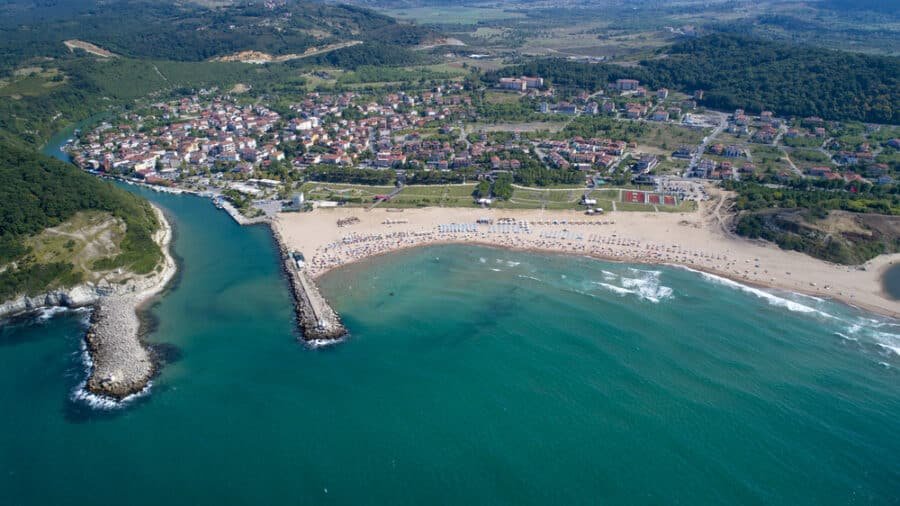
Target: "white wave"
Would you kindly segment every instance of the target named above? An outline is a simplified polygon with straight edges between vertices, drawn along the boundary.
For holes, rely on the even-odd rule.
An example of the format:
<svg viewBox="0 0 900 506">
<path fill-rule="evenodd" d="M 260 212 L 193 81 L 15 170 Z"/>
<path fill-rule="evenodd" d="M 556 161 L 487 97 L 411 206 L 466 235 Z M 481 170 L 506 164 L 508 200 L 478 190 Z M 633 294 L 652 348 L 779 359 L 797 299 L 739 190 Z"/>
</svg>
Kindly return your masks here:
<svg viewBox="0 0 900 506">
<path fill-rule="evenodd" d="M 705 279 L 712 282 L 752 294 L 767 301 L 770 305 L 782 307 L 794 312 L 817 314 L 827 318 L 834 319 L 835 317 L 830 314 L 792 300 L 780 297 L 764 290 L 739 283 L 730 279 L 700 271 L 687 269 L 700 274 Z"/>
<path fill-rule="evenodd" d="M 506 265 L 509 267 L 515 267 L 521 264 L 519 263 L 521 262 L 507 261 L 506 261 Z"/>
<path fill-rule="evenodd" d="M 880 342 L 875 344 L 878 344 L 876 345 L 884 349 L 894 353 L 900 356 L 900 346 L 886 344 Z"/>
<path fill-rule="evenodd" d="M 611 272 L 603 270 L 604 271 L 601 271 L 603 278 L 606 281 L 612 281 L 618 278 L 619 277 L 615 274 Z"/>
<path fill-rule="evenodd" d="M 140 391 L 120 399 L 95 394 L 87 390 L 86 385 L 86 381 L 77 387 L 72 393 L 71 398 L 73 401 L 82 402 L 95 409 L 102 410 L 110 410 L 122 408 L 137 399 L 148 395 L 152 386 L 152 382 L 148 382 L 146 386 Z"/>
<path fill-rule="evenodd" d="M 479 262 L 483 264 L 486 263 L 486 259 L 484 257 L 480 257 L 479 260 Z"/>
<path fill-rule="evenodd" d="M 102 410 L 110 410 L 122 408 L 136 399 L 146 396 L 150 393 L 152 386 L 152 380 L 148 382 L 141 391 L 127 396 L 121 399 L 117 399 L 112 397 L 96 394 L 87 390 L 87 378 L 75 388 L 70 396 L 71 401 L 82 402 L 95 409 Z M 90 376 L 94 365 L 85 341 L 81 341 L 81 351 L 82 361 L 85 366 L 85 372 L 86 378 Z"/>
<path fill-rule="evenodd" d="M 659 279 L 660 271 L 646 271 L 635 269 L 629 269 L 633 272 L 643 274 L 643 277 L 637 278 L 633 278 L 621 277 L 621 287 L 610 283 L 600 282 L 593 282 L 596 284 L 609 290 L 621 295 L 632 294 L 637 295 L 640 299 L 649 301 L 655 303 L 672 296 L 674 292 L 672 288 L 661 285 Z M 612 281 L 610 278 L 606 281 Z"/>
<path fill-rule="evenodd" d="M 606 283 L 597 283 L 597 284 L 614 292 L 621 295 L 635 294 L 638 292 L 631 290 L 614 285 Z"/>
<path fill-rule="evenodd" d="M 532 276 L 524 275 L 521 274 L 517 276 L 517 277 L 525 279 L 530 279 L 539 282 L 541 282 L 541 280 L 537 278 Z"/>
<path fill-rule="evenodd" d="M 46 321 L 61 313 L 67 312 L 69 309 L 65 307 L 57 306 L 48 307 L 40 308 L 37 313 L 36 318 L 37 321 L 42 322 Z"/>
<path fill-rule="evenodd" d="M 312 349 L 315 349 L 332 346 L 341 343 L 346 339 L 342 338 L 340 339 L 316 339 L 305 341 L 306 346 Z"/>
<path fill-rule="evenodd" d="M 851 337 L 840 332 L 835 332 L 835 334 L 845 340 L 850 341 L 859 341 L 859 339 L 855 337 Z"/>
</svg>

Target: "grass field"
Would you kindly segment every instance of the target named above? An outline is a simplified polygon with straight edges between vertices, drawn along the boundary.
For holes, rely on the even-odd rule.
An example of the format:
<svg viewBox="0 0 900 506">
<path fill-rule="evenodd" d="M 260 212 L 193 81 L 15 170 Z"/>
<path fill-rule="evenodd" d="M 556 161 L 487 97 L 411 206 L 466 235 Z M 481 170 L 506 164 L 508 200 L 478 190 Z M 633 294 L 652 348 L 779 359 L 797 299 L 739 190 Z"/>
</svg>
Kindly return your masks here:
<svg viewBox="0 0 900 506">
<path fill-rule="evenodd" d="M 387 204 L 381 204 L 388 207 L 408 208 L 421 207 L 477 207 L 473 195 L 476 184 L 452 185 L 417 185 L 407 186 Z M 530 188 L 514 186 L 513 197 L 507 201 L 494 201 L 492 208 L 504 209 L 584 210 L 581 200 L 587 188 L 579 187 L 555 188 Z M 310 200 L 323 200 L 342 201 L 351 206 L 366 206 L 372 204 L 376 195 L 387 194 L 394 190 L 394 186 L 373 186 L 333 183 L 308 182 L 302 185 L 301 189 Z M 692 203 L 683 203 L 676 207 L 626 203 L 621 201 L 621 191 L 617 188 L 590 189 L 588 194 L 589 198 L 596 199 L 598 207 L 608 211 L 613 209 L 613 201 L 618 211 L 667 212 L 685 212 L 694 210 Z"/>
<path fill-rule="evenodd" d="M 656 154 L 669 154 L 683 144 L 691 146 L 696 146 L 702 141 L 703 137 L 711 131 L 710 129 L 696 129 L 669 123 L 661 124 L 652 123 L 645 132 L 636 139 L 639 149 Z"/>
<path fill-rule="evenodd" d="M 37 263 L 45 264 L 55 262 L 72 263 L 77 271 L 88 275 L 92 270 L 92 265 L 95 260 L 116 255 L 121 252 L 119 246 L 125 234 L 125 225 L 121 220 L 113 219 L 109 213 L 99 212 L 80 212 L 59 226 L 47 229 L 41 233 L 26 239 L 26 245 L 31 248 L 31 254 Z"/>
<path fill-rule="evenodd" d="M 507 92 L 492 90 L 485 92 L 485 102 L 492 104 L 500 104 L 515 103 L 520 101 L 520 94 L 513 92 Z"/>
<path fill-rule="evenodd" d="M 785 159 L 784 154 L 778 147 L 768 145 L 754 144 L 749 145 L 753 160 L 758 172 L 777 172 L 783 170 L 790 170 L 790 166 Z"/>
<path fill-rule="evenodd" d="M 65 84 L 67 80 L 66 76 L 56 69 L 44 69 L 33 67 L 31 68 L 21 69 L 15 73 L 12 77 L 0 80 L 0 97 L 7 97 L 14 98 L 28 96 L 39 96 L 49 92 L 55 88 Z"/>
</svg>

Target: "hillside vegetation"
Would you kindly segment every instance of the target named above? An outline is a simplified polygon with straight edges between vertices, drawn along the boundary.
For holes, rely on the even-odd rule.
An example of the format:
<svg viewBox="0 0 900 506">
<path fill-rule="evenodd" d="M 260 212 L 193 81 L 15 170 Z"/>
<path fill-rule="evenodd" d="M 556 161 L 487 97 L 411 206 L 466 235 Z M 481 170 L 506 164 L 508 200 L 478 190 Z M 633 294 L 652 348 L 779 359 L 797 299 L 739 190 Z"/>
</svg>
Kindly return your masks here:
<svg viewBox="0 0 900 506">
<path fill-rule="evenodd" d="M 149 273 L 156 267 L 161 257 L 161 250 L 152 237 L 160 224 L 148 202 L 128 192 L 80 171 L 73 166 L 28 150 L 0 143 L 0 265 L 4 269 L 0 273 L 0 299 L 23 293 L 34 294 L 50 287 L 74 285 L 83 279 L 83 273 L 76 270 L 71 262 L 57 259 L 47 263 L 35 256 L 28 244 L 28 239 L 50 227 L 57 226 L 70 219 L 80 211 L 100 211 L 107 212 L 125 224 L 125 233 L 119 242 L 117 255 L 97 259 L 92 268 L 99 270 L 108 270 L 121 267 L 136 273 Z"/>
<path fill-rule="evenodd" d="M 762 40 L 739 36 L 717 34 L 682 42 L 662 50 L 656 58 L 642 61 L 638 67 L 570 62 L 558 59 L 541 59 L 487 74 L 485 78 L 489 83 L 503 75 L 541 75 L 558 87 L 596 91 L 603 88 L 611 81 L 621 78 L 635 78 L 651 88 L 665 87 L 689 92 L 705 90 L 701 105 L 723 109 L 743 108 L 751 112 L 770 109 L 780 115 L 815 116 L 835 120 L 854 120 L 881 123 L 900 123 L 900 57 L 863 55 Z"/>
<path fill-rule="evenodd" d="M 11 6 L 6 9 L 12 14 L 0 23 L 5 35 L 0 41 L 0 69 L 9 68 L 23 57 L 60 56 L 68 51 L 62 42 L 69 39 L 84 40 L 114 53 L 131 57 L 185 61 L 200 61 L 245 50 L 255 50 L 272 54 L 301 53 L 306 49 L 349 40 L 375 41 L 383 44 L 416 45 L 432 34 L 429 30 L 411 25 L 402 25 L 392 18 L 364 8 L 301 0 L 290 0 L 286 2 L 235 2 L 230 5 L 208 7 L 195 3 L 169 1 L 135 0 L 89 1 L 80 6 L 71 6 L 73 12 L 66 17 L 55 16 L 53 11 L 77 2 L 62 0 L 57 5 L 29 7 L 26 11 L 46 12 L 46 16 L 16 16 Z"/>
<path fill-rule="evenodd" d="M 815 257 L 842 264 L 860 264 L 880 254 L 900 251 L 900 190 L 896 187 L 852 184 L 845 187 L 839 183 L 825 182 L 815 185 L 801 179 L 787 186 L 775 187 L 751 182 L 729 183 L 725 187 L 738 192 L 733 206 L 739 211 L 736 223 L 736 232 L 745 237 L 766 239 L 785 249 L 800 251 Z"/>
</svg>

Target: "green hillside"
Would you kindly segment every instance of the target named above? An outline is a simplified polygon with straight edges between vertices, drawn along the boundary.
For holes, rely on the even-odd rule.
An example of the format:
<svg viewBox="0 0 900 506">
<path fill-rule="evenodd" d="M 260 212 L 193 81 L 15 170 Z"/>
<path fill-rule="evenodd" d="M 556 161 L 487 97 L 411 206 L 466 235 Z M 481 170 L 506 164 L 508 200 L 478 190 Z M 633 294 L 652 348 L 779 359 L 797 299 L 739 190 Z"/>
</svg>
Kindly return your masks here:
<svg viewBox="0 0 900 506">
<path fill-rule="evenodd" d="M 103 270 L 121 267 L 137 273 L 149 273 L 156 267 L 161 257 L 161 250 L 151 237 L 160 224 L 147 201 L 81 171 L 70 165 L 32 151 L 7 144 L 0 144 L 0 264 L 4 269 L 0 275 L 0 299 L 20 293 L 36 293 L 51 286 L 68 286 L 82 280 L 71 263 L 63 261 L 43 263 L 34 257 L 24 239 L 67 221 L 80 211 L 104 211 L 123 221 L 126 226 L 126 232 L 119 245 L 119 252 L 116 256 L 102 259 L 95 267 Z"/>
</svg>

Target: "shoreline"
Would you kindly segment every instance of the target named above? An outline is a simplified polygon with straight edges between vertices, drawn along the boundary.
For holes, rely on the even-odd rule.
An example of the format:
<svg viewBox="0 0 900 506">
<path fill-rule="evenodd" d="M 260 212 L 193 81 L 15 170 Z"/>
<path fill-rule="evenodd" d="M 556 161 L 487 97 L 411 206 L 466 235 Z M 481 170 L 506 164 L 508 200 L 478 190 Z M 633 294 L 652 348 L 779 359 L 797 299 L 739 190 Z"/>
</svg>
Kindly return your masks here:
<svg viewBox="0 0 900 506">
<path fill-rule="evenodd" d="M 884 296 L 880 276 L 900 259 L 900 254 L 882 255 L 861 266 L 844 266 L 821 261 L 797 252 L 782 250 L 776 246 L 726 235 L 712 215 L 699 210 L 693 213 L 612 213 L 593 218 L 577 212 L 559 211 L 478 210 L 443 208 L 408 209 L 401 212 L 383 210 L 367 212 L 357 208 L 338 208 L 302 213 L 280 214 L 273 224 L 289 248 L 303 252 L 307 258 L 311 277 L 315 280 L 335 268 L 379 255 L 430 245 L 455 244 L 482 246 L 539 253 L 584 256 L 604 261 L 689 268 L 757 288 L 781 290 L 835 301 L 886 317 L 900 319 L 900 305 Z M 439 233 L 436 223 L 474 223 L 485 216 L 515 218 L 522 222 L 531 222 L 528 232 L 485 233 L 491 225 L 478 225 L 478 232 Z M 360 218 L 356 225 L 340 227 L 335 222 L 350 217 Z M 568 223 L 552 225 L 554 220 Z"/>
<path fill-rule="evenodd" d="M 570 251 L 565 251 L 527 247 L 522 248 L 486 242 L 458 240 L 445 240 L 400 247 L 394 250 L 384 251 L 372 255 L 351 260 L 345 263 L 333 266 L 316 274 L 314 281 L 326 276 L 333 271 L 349 265 L 360 263 L 397 252 L 407 251 L 435 246 L 454 245 L 479 247 L 498 250 L 531 253 L 543 255 L 554 255 L 587 258 L 594 260 L 619 264 L 631 264 L 645 266 L 657 266 L 681 269 L 723 278 L 749 287 L 767 290 L 778 290 L 833 301 L 878 315 L 896 319 L 900 319 L 900 313 L 886 311 L 882 308 L 859 303 L 837 296 L 799 289 L 786 289 L 775 285 L 750 281 L 735 277 L 729 273 L 708 269 L 704 267 L 674 263 L 662 263 L 633 258 L 625 258 Z"/>
<path fill-rule="evenodd" d="M 91 394 L 119 401 L 145 390 L 158 368 L 150 351 L 141 339 L 145 324 L 140 316 L 150 302 L 167 287 L 177 272 L 177 265 L 170 250 L 173 233 L 171 225 L 157 206 L 153 206 L 161 225 L 156 238 L 163 254 L 162 269 L 131 285 L 128 292 L 112 294 L 102 297 L 95 303 L 91 318 L 91 325 L 84 337 L 90 361 L 88 365 L 89 371 L 84 389 Z"/>
</svg>

